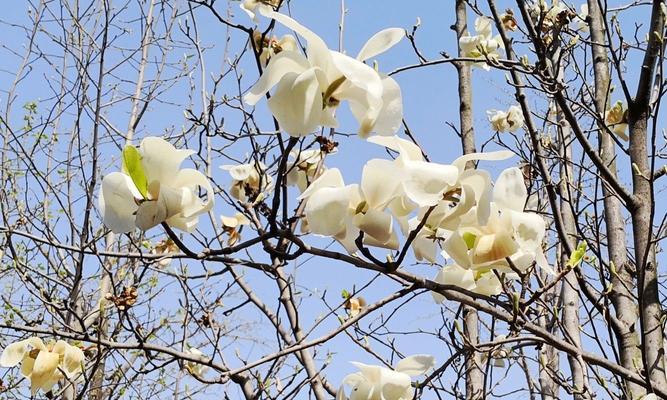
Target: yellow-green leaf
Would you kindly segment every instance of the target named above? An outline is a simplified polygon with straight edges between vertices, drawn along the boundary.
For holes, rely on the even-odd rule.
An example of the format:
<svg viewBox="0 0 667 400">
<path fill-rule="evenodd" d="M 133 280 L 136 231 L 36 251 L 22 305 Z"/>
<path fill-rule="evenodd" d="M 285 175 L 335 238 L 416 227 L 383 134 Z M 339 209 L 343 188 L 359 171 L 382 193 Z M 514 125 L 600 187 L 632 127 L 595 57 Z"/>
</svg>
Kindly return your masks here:
<svg viewBox="0 0 667 400">
<path fill-rule="evenodd" d="M 141 156 L 137 148 L 131 145 L 127 145 L 123 150 L 122 155 L 122 171 L 130 177 L 138 190 L 143 197 L 147 199 L 148 187 L 148 183 L 141 161 Z"/>
<path fill-rule="evenodd" d="M 581 242 L 580 244 L 579 242 L 577 249 L 573 252 L 572 253 L 568 262 L 568 266 L 572 267 L 576 267 L 582 260 L 584 258 L 587 246 L 587 242 Z"/>
</svg>

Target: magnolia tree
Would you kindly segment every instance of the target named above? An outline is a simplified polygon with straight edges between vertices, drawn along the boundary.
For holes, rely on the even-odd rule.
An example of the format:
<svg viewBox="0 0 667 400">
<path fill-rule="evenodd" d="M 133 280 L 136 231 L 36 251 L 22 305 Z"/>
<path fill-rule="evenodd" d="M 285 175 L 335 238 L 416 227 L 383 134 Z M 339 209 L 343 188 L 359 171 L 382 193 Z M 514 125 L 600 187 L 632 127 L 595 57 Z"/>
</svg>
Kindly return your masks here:
<svg viewBox="0 0 667 400">
<path fill-rule="evenodd" d="M 665 1 L 456 0 L 408 3 L 398 1 L 332 2 L 261 0 L 37 1 L 8 3 L 2 17 L 2 175 L 0 241 L 2 296 L 0 383 L 3 398 L 190 398 L 406 400 L 422 398 L 667 399 L 662 241 L 665 236 L 665 91 Z"/>
</svg>

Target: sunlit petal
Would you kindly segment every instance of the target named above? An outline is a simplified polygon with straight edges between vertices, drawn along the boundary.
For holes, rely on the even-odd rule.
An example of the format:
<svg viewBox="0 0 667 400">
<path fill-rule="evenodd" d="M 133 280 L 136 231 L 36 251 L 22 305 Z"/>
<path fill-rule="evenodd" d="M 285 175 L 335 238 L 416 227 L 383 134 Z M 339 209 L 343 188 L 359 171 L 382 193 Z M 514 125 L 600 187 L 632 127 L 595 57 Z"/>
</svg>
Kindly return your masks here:
<svg viewBox="0 0 667 400">
<path fill-rule="evenodd" d="M 401 28 L 388 28 L 376 33 L 366 42 L 356 57 L 358 60 L 363 61 L 376 56 L 386 51 L 392 47 L 405 37 L 405 30 Z"/>
</svg>

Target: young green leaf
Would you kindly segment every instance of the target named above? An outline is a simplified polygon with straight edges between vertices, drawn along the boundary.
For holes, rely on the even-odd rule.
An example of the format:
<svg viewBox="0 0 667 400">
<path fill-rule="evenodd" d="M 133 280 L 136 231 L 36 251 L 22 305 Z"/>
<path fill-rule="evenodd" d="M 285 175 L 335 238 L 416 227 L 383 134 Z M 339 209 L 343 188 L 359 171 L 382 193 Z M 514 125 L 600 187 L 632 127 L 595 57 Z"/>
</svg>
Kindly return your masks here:
<svg viewBox="0 0 667 400">
<path fill-rule="evenodd" d="M 137 148 L 131 145 L 127 145 L 123 150 L 122 155 L 122 171 L 130 177 L 138 190 L 143 197 L 147 199 L 148 187 L 148 183 L 141 161 L 141 156 Z"/>
</svg>

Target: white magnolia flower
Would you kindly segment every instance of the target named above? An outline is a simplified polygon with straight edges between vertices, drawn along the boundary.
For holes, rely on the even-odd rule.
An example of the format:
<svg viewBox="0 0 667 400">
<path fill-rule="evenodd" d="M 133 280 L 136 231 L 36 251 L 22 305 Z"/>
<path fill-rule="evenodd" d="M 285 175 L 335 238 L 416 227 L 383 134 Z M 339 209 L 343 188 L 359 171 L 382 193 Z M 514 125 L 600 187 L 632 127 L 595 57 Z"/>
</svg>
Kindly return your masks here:
<svg viewBox="0 0 667 400">
<path fill-rule="evenodd" d="M 569 9 L 565 3 L 561 1 L 554 1 L 550 6 L 546 0 L 537 0 L 529 10 L 530 17 L 535 24 L 542 23 L 541 28 L 542 32 L 547 32 L 560 22 L 569 22 L 569 16 L 566 18 L 561 18 L 564 12 L 569 12 Z"/>
<path fill-rule="evenodd" d="M 31 386 L 31 392 L 33 396 L 40 390 L 48 393 L 55 384 L 66 378 L 73 382 L 79 373 L 83 373 L 84 353 L 80 348 L 73 346 L 62 340 L 46 345 L 36 336 L 14 343 L 5 348 L 0 358 L 0 366 L 10 368 L 21 363 L 21 374 L 30 380 Z"/>
<path fill-rule="evenodd" d="M 393 169 L 393 163 L 386 160 L 374 159 L 368 162 L 364 168 L 360 185 L 345 185 L 340 171 L 335 168 L 330 169 L 325 172 L 306 189 L 299 198 L 307 200 L 304 212 L 310 231 L 315 234 L 334 237 L 351 253 L 355 253 L 357 248 L 355 242 L 360 230 L 365 233 L 364 242 L 369 245 L 394 249 L 398 249 L 398 241 L 393 225 L 392 214 L 384 210 L 393 197 L 399 182 L 387 182 L 384 174 Z"/>
<path fill-rule="evenodd" d="M 479 58 L 484 60 L 488 57 L 490 59 L 496 59 L 500 57 L 499 49 L 505 48 L 501 38 L 498 34 L 493 38 L 492 33 L 493 19 L 481 16 L 476 18 L 475 23 L 475 27 L 476 35 L 471 35 L 468 31 L 460 37 L 459 42 L 462 57 Z M 481 67 L 486 70 L 490 69 L 489 65 L 483 60 L 472 65 Z"/>
<path fill-rule="evenodd" d="M 275 36 L 266 37 L 262 40 L 263 33 L 254 30 L 253 37 L 255 41 L 256 48 L 260 50 L 259 60 L 262 65 L 266 66 L 271 58 L 283 51 L 297 51 L 298 48 L 296 39 L 292 35 L 288 34 L 284 35 L 279 39 Z"/>
<path fill-rule="evenodd" d="M 230 195 L 240 201 L 245 202 L 251 200 L 255 202 L 261 201 L 265 192 L 271 189 L 273 182 L 272 177 L 266 173 L 266 166 L 261 162 L 235 165 L 223 165 L 221 168 L 229 173 L 233 180 L 230 191 Z"/>
<path fill-rule="evenodd" d="M 493 269 L 508 272 L 512 271 L 508 258 L 517 269 L 524 271 L 535 262 L 543 269 L 552 272 L 543 253 L 542 242 L 545 235 L 546 225 L 544 220 L 539 214 L 523 211 L 528 196 L 521 170 L 513 167 L 503 171 L 493 187 L 493 198 L 485 197 L 462 218 L 458 228 L 448 237 L 443 246 L 448 255 L 462 268 L 482 271 Z"/>
<path fill-rule="evenodd" d="M 350 317 L 355 317 L 367 306 L 365 299 L 362 297 L 349 297 L 345 302 L 344 307 L 347 311 Z"/>
<path fill-rule="evenodd" d="M 628 141 L 629 138 L 626 132 L 628 127 L 627 118 L 627 112 L 622 101 L 617 101 L 610 109 L 606 111 L 605 116 L 605 121 L 610 129 L 624 141 Z"/>
<path fill-rule="evenodd" d="M 463 268 L 455 264 L 453 264 L 442 267 L 434 279 L 434 281 L 440 284 L 454 285 L 478 294 L 490 296 L 502 293 L 502 285 L 496 274 L 491 270 L 474 270 Z M 436 292 L 431 292 L 434 300 L 438 303 L 444 302 L 445 297 Z"/>
<path fill-rule="evenodd" d="M 289 154 L 295 161 L 290 161 L 287 165 L 287 170 L 286 181 L 288 185 L 297 186 L 302 193 L 307 188 L 309 184 L 315 180 L 318 167 L 325 154 L 319 149 L 310 149 L 312 150 L 293 151 Z M 323 165 L 320 169 L 320 173 L 327 169 Z"/>
<path fill-rule="evenodd" d="M 154 255 L 164 255 L 176 253 L 180 250 L 173 240 L 167 238 L 159 242 L 151 249 L 150 253 Z M 170 265 L 172 258 L 170 257 L 161 258 L 158 262 L 158 265 L 162 267 L 166 267 Z"/>
<path fill-rule="evenodd" d="M 251 19 L 255 22 L 259 22 L 256 14 L 256 10 L 260 5 L 265 4 L 268 6 L 277 6 L 279 2 L 278 0 L 242 0 L 239 6 L 248 16 Z"/>
<path fill-rule="evenodd" d="M 488 118 L 494 131 L 499 132 L 514 132 L 523 127 L 525 122 L 523 116 L 522 109 L 518 106 L 514 105 L 509 108 L 507 112 L 495 110 L 491 110 L 487 111 Z"/>
<path fill-rule="evenodd" d="M 413 355 L 398 362 L 393 369 L 355 362 L 351 362 L 361 371 L 346 376 L 343 380 L 343 384 L 353 388 L 349 400 L 363 399 L 368 400 L 409 400 L 413 398 L 414 394 L 411 377 L 420 376 L 435 366 L 435 359 L 429 355 Z M 337 400 L 347 400 L 343 385 L 338 391 Z"/>
<path fill-rule="evenodd" d="M 239 230 L 242 225 L 250 225 L 250 220 L 243 214 L 237 212 L 234 216 L 230 217 L 222 215 L 221 220 L 223 231 L 229 235 L 227 242 L 228 246 L 232 246 L 241 239 L 241 236 Z"/>
<path fill-rule="evenodd" d="M 105 225 L 115 233 L 128 233 L 136 228 L 147 230 L 163 222 L 167 222 L 172 227 L 189 232 L 194 231 L 199 219 L 199 215 L 213 208 L 213 190 L 206 176 L 193 169 L 180 169 L 181 163 L 194 152 L 190 150 L 179 150 L 169 143 L 159 137 L 147 137 L 142 141 L 138 150 L 130 145 L 123 150 L 123 171 L 110 173 L 103 178 L 101 193 L 98 200 L 98 205 Z M 203 202 L 198 195 L 198 188 L 203 188 L 207 194 L 207 200 Z"/>
<path fill-rule="evenodd" d="M 188 372 L 194 376 L 201 378 L 209 368 L 205 365 L 203 363 L 208 362 L 208 358 L 198 349 L 193 347 L 191 347 L 185 352 L 197 358 L 198 358 L 202 363 L 196 362 L 192 361 L 185 361 L 185 367 Z"/>
<path fill-rule="evenodd" d="M 282 51 L 272 58 L 259 80 L 244 97 L 245 102 L 253 106 L 275 86 L 277 87 L 268 103 L 270 110 L 284 131 L 295 137 L 307 135 L 320 126 L 333 127 L 338 126 L 333 113 L 341 102 L 347 100 L 353 114 L 360 124 L 359 132 L 363 137 L 371 132 L 387 135 L 395 133 L 400 127 L 402 116 L 402 104 L 400 88 L 392 78 L 379 73 L 363 62 L 388 50 L 405 36 L 404 30 L 397 28 L 386 29 L 374 35 L 363 47 L 356 59 L 336 51 L 329 50 L 321 38 L 288 16 L 275 12 L 269 7 L 260 5 L 257 9 L 260 14 L 273 19 L 299 34 L 307 43 L 307 56 L 297 51 Z"/>
</svg>

